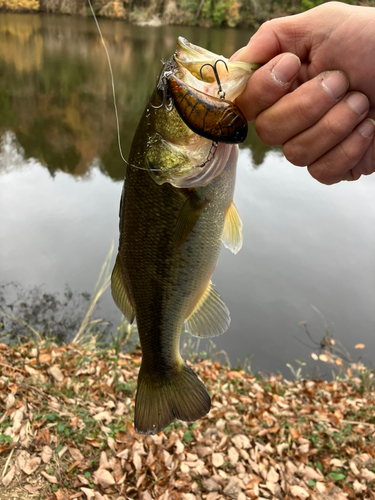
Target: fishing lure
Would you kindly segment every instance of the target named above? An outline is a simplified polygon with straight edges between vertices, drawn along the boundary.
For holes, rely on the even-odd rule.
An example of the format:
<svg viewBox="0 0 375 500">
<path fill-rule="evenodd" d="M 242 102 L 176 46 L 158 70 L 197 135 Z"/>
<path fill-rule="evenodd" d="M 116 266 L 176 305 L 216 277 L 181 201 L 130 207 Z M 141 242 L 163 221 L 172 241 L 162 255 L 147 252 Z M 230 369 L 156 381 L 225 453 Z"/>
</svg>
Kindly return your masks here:
<svg viewBox="0 0 375 500">
<path fill-rule="evenodd" d="M 211 96 L 191 87 L 172 74 L 167 77 L 168 89 L 169 93 L 180 116 L 187 126 L 194 132 L 201 136 L 213 141 L 230 144 L 237 144 L 241 143 L 246 139 L 248 128 L 247 120 L 237 106 L 230 101 L 224 99 Z"/>
</svg>

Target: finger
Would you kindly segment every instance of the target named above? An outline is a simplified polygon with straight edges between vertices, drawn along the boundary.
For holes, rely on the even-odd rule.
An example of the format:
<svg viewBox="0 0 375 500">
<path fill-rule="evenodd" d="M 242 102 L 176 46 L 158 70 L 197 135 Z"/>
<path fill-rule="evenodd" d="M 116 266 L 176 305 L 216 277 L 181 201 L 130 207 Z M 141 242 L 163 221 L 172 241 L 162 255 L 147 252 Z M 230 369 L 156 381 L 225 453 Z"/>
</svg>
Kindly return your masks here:
<svg viewBox="0 0 375 500">
<path fill-rule="evenodd" d="M 334 30 L 335 26 L 340 25 L 341 15 L 345 8 L 342 8 L 336 4 L 332 5 L 328 3 L 300 14 L 271 20 L 263 23 L 256 33 L 252 36 L 248 44 L 233 55 L 230 60 L 235 60 L 255 63 L 265 63 L 277 55 L 284 52 L 291 52 L 295 54 L 302 60 L 307 59 L 310 50 L 320 42 L 327 39 L 327 23 L 322 23 L 322 19 L 329 19 L 330 32 Z"/>
<path fill-rule="evenodd" d="M 253 120 L 263 111 L 272 105 L 288 92 L 297 76 L 300 68 L 300 61 L 298 57 L 292 54 L 281 54 L 255 72 L 250 79 L 247 86 L 242 94 L 236 99 L 236 103 L 249 121 Z"/>
<path fill-rule="evenodd" d="M 302 85 L 292 92 L 284 96 L 274 105 L 259 115 L 255 123 L 255 129 L 261 141 L 268 145 L 274 146 L 283 144 L 301 132 L 311 127 L 316 123 L 343 97 L 347 90 L 349 85 L 349 81 L 345 74 L 339 71 L 332 71 L 323 73 Z"/>
<path fill-rule="evenodd" d="M 374 153 L 366 153 L 370 147 L 375 148 L 370 144 L 374 141 L 375 121 L 367 119 L 360 123 L 356 128 L 345 140 L 336 146 L 322 157 L 308 166 L 308 170 L 313 177 L 324 184 L 333 184 L 345 179 L 351 178 L 353 180 L 357 179 L 360 173 L 369 172 L 374 169 Z"/>
<path fill-rule="evenodd" d="M 375 172 L 375 139 L 373 139 L 371 145 L 366 151 L 364 155 L 358 163 L 348 172 L 344 176 L 342 180 L 352 181 L 357 180 L 363 175 L 369 175 Z M 375 124 L 375 121 L 370 120 L 366 120 L 365 122 L 369 121 L 373 121 L 373 128 Z M 371 130 L 369 126 L 369 131 L 371 134 Z"/>
<path fill-rule="evenodd" d="M 314 125 L 283 144 L 283 153 L 288 160 L 295 165 L 302 166 L 311 164 L 349 136 L 353 130 L 367 115 L 370 105 L 368 98 L 364 94 L 353 92 L 348 94 L 345 98 L 334 106 Z"/>
</svg>

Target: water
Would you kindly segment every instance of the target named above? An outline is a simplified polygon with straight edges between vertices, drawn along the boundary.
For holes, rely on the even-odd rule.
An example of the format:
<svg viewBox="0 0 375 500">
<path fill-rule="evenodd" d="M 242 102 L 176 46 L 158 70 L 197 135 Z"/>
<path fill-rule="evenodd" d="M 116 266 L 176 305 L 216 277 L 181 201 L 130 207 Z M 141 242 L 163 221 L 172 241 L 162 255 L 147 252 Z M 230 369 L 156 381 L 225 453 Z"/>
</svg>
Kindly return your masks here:
<svg viewBox="0 0 375 500">
<path fill-rule="evenodd" d="M 92 19 L 31 15 L 0 14 L 0 233 L 0 283 L 18 282 L 25 287 L 44 284 L 45 291 L 63 292 L 66 285 L 78 292 L 91 291 L 112 241 L 118 242 L 118 211 L 124 168 L 118 151 L 109 73 L 103 49 Z M 329 374 L 330 367 L 310 359 L 311 349 L 298 341 L 308 342 L 300 321 L 306 321 L 313 336 L 319 342 L 325 333 L 323 321 L 312 305 L 320 311 L 336 338 L 357 358 L 362 354 L 368 365 L 375 361 L 375 195 L 375 176 L 333 186 L 321 185 L 311 178 L 305 169 L 294 167 L 286 161 L 278 150 L 264 147 L 252 131 L 240 153 L 235 201 L 244 223 L 244 246 L 236 257 L 223 248 L 213 280 L 231 312 L 232 322 L 228 332 L 215 340 L 216 348 L 226 350 L 233 364 L 252 354 L 252 369 L 288 373 L 286 362 L 296 366 L 296 357 L 308 362 L 307 371 L 319 368 L 322 374 Z M 119 21 L 100 20 L 111 57 L 115 77 L 124 154 L 128 153 L 134 130 L 163 61 L 173 52 L 177 36 L 182 35 L 192 42 L 227 56 L 246 43 L 250 34 L 244 31 L 168 27 L 156 28 L 130 26 Z M 108 292 L 101 302 L 100 314 L 117 325 L 120 315 Z M 352 349 L 357 342 L 367 345 L 363 353 Z"/>
</svg>

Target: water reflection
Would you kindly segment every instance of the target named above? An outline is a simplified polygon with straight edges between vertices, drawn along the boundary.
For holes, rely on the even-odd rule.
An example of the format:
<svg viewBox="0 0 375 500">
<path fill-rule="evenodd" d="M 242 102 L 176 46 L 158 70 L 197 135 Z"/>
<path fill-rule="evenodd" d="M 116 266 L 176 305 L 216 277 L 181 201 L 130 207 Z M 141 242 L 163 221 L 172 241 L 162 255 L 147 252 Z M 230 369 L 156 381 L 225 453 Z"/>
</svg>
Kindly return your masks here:
<svg viewBox="0 0 375 500">
<path fill-rule="evenodd" d="M 0 135 L 11 128 L 26 158 L 35 158 L 53 174 L 59 170 L 78 176 L 85 176 L 94 158 L 101 158 L 100 168 L 106 175 L 119 180 L 123 178 L 124 164 L 119 156 L 109 71 L 103 48 L 92 19 L 0 14 L 0 103 L 2 111 L 0 118 Z M 177 36 L 181 34 L 193 42 L 217 53 L 224 53 L 228 56 L 248 40 L 249 32 L 229 30 L 205 30 L 193 28 L 140 28 L 115 21 L 101 20 L 101 26 L 111 58 L 115 78 L 117 101 L 119 110 L 122 148 L 127 156 L 136 126 L 161 66 L 161 61 L 173 53 Z M 254 133 L 250 131 L 249 138 L 244 147 L 251 147 L 256 164 L 260 165 L 268 149 L 258 141 Z"/>
<path fill-rule="evenodd" d="M 0 281 L 5 283 L 17 280 L 25 287 L 44 284 L 46 292 L 63 292 L 66 283 L 74 290 L 91 291 L 111 243 L 118 240 L 118 208 L 122 184 L 124 166 L 118 151 L 110 79 L 104 52 L 92 19 L 0 14 L 0 235 Z M 250 127 L 248 140 L 240 153 L 235 201 L 244 223 L 244 247 L 235 257 L 223 249 L 213 280 L 231 312 L 232 321 L 229 332 L 215 340 L 217 347 L 228 352 L 233 362 L 253 352 L 253 369 L 287 373 L 285 362 L 294 363 L 295 358 L 309 359 L 310 351 L 294 339 L 302 334 L 297 322 L 307 319 L 316 339 L 320 340 L 324 333 L 321 319 L 311 308 L 312 303 L 321 311 L 337 337 L 349 349 L 358 342 L 366 343 L 367 359 L 374 360 L 375 344 L 375 231 L 375 175 L 356 182 L 324 187 L 309 177 L 305 170 L 292 167 L 278 152 L 261 145 Z M 197 44 L 227 56 L 249 40 L 249 32 L 166 27 L 160 28 L 139 28 L 116 21 L 100 20 L 113 63 L 121 125 L 121 139 L 126 156 L 136 126 L 161 65 L 160 60 L 173 53 L 177 36 L 182 35 Z M 102 316 L 118 324 L 120 316 L 108 292 L 101 305 Z"/>
</svg>

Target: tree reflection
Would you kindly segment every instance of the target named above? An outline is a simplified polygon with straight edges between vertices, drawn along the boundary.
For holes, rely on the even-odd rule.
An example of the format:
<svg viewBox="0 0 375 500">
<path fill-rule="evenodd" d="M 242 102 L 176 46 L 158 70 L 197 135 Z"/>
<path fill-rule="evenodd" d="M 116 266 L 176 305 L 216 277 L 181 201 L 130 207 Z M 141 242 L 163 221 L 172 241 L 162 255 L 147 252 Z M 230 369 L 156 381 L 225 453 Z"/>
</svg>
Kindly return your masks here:
<svg viewBox="0 0 375 500">
<path fill-rule="evenodd" d="M 12 130 L 26 158 L 35 158 L 48 169 L 52 176 L 59 170 L 75 176 L 86 176 L 93 164 L 99 165 L 105 174 L 116 180 L 123 179 L 125 166 L 119 154 L 110 75 L 103 48 L 92 20 L 79 18 L 29 15 L 0 14 L 0 135 Z M 250 34 L 241 31 L 167 27 L 159 28 L 143 28 L 126 24 L 120 21 L 101 20 L 101 26 L 110 55 L 115 78 L 117 103 L 119 109 L 121 142 L 124 155 L 128 155 L 132 139 L 139 119 L 159 71 L 162 58 L 166 59 L 174 50 L 177 36 L 181 34 L 193 42 L 217 53 L 229 55 L 246 42 Z M 253 166 L 260 166 L 270 148 L 259 141 L 251 125 L 248 139 L 242 147 L 250 149 Z"/>
</svg>

